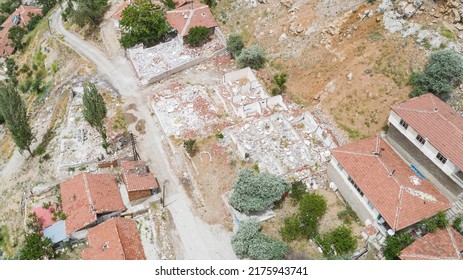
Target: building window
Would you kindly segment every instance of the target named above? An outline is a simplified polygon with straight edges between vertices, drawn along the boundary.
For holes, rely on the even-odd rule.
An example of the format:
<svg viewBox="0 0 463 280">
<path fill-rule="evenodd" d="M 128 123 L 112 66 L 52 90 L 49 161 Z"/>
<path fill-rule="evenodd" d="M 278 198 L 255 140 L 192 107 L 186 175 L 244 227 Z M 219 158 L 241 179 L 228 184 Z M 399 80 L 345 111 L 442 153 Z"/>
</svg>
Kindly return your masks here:
<svg viewBox="0 0 463 280">
<path fill-rule="evenodd" d="M 422 136 L 418 134 L 416 138 L 418 141 L 419 142 L 423 145 L 427 142 L 426 141 Z"/>
<path fill-rule="evenodd" d="M 446 163 L 447 159 L 448 158 L 444 157 L 441 153 L 438 153 L 436 156 L 436 158 L 444 164 Z"/>
<path fill-rule="evenodd" d="M 341 171 L 343 171 L 343 167 L 338 161 L 337 166 Z"/>
<path fill-rule="evenodd" d="M 401 119 L 399 123 L 400 123 L 401 126 L 405 129 L 409 128 L 408 127 L 408 123 L 407 123 L 403 120 Z"/>
<path fill-rule="evenodd" d="M 374 208 L 373 203 L 372 205 L 371 201 L 368 200 L 367 203 L 369 207 L 373 210 Z"/>
<path fill-rule="evenodd" d="M 363 197 L 364 195 L 360 188 L 357 185 L 349 175 L 348 179 L 349 181 L 361 196 Z"/>
</svg>

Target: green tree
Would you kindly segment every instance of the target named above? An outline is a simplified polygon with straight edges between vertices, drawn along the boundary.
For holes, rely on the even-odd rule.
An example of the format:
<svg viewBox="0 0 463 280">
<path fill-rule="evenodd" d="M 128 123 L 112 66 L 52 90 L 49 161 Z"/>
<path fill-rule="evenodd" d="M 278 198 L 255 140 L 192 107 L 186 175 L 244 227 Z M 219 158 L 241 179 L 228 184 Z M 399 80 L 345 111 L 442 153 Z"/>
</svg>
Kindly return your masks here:
<svg viewBox="0 0 463 280">
<path fill-rule="evenodd" d="M 248 213 L 265 210 L 273 203 L 281 199 L 284 193 L 289 190 L 289 185 L 282 177 L 264 172 L 258 174 L 251 170 L 247 169 L 239 170 L 238 177 L 233 184 L 233 189 L 230 201 L 231 205 L 236 209 L 245 213 Z"/>
<path fill-rule="evenodd" d="M 122 46 L 127 49 L 137 44 L 142 43 L 146 46 L 150 46 L 156 43 L 164 37 L 170 29 L 170 28 L 164 18 L 163 11 L 158 5 L 152 3 L 148 0 L 138 0 L 123 10 L 122 14 L 122 18 L 120 22 L 121 36 L 120 42 Z"/>
<path fill-rule="evenodd" d="M 318 234 L 319 222 L 320 220 L 326 212 L 327 208 L 326 199 L 322 195 L 311 192 L 312 193 L 305 194 L 300 201 L 300 205 L 299 207 L 301 223 L 301 229 L 302 235 L 308 238 L 315 238 Z"/>
<path fill-rule="evenodd" d="M 208 39 L 211 32 L 209 28 L 201 26 L 197 26 L 190 29 L 187 37 L 185 41 L 185 42 L 191 46 L 195 47 L 202 46 Z"/>
<path fill-rule="evenodd" d="M 26 150 L 33 156 L 34 155 L 31 149 L 31 144 L 34 138 L 29 122 L 29 118 L 27 114 L 27 110 L 25 104 L 22 100 L 15 86 L 10 83 L 0 82 L 0 113 L 4 118 L 8 129 L 15 143 L 21 151 Z"/>
<path fill-rule="evenodd" d="M 197 149 L 196 140 L 194 139 L 187 139 L 189 140 L 185 140 L 183 145 L 185 149 L 190 156 L 194 156 L 194 153 L 195 155 Z"/>
<path fill-rule="evenodd" d="M 227 41 L 227 51 L 235 58 L 237 58 L 240 54 L 243 48 L 244 48 L 244 44 L 242 36 L 239 34 L 232 34 L 228 36 Z"/>
<path fill-rule="evenodd" d="M 20 6 L 21 2 L 21 0 L 7 0 L 5 1 L 1 1 L 0 6 L 0 12 L 10 15 L 11 14 Z"/>
<path fill-rule="evenodd" d="M 273 76 L 272 82 L 276 87 L 272 89 L 272 94 L 274 95 L 278 95 L 283 93 L 286 89 L 286 84 L 287 76 L 285 73 L 281 73 Z"/>
<path fill-rule="evenodd" d="M 344 255 L 348 254 L 353 253 L 356 248 L 357 244 L 357 240 L 353 233 L 351 228 L 342 225 L 337 227 L 329 232 L 322 235 L 317 238 L 317 242 L 319 243 L 323 250 L 323 254 L 328 257 L 339 255 Z"/>
<path fill-rule="evenodd" d="M 82 27 L 88 24 L 94 26 L 98 26 L 102 21 L 105 13 L 108 7 L 108 0 L 95 0 L 91 1 L 87 0 L 76 0 L 76 8 L 71 11 L 73 22 Z"/>
<path fill-rule="evenodd" d="M 266 61 L 265 54 L 261 48 L 257 45 L 253 45 L 248 48 L 243 49 L 237 59 L 238 66 L 241 68 L 249 67 L 255 69 L 259 69 L 263 67 Z"/>
<path fill-rule="evenodd" d="M 56 255 L 53 249 L 52 243 L 50 239 L 42 236 L 42 234 L 36 232 L 31 234 L 26 235 L 25 242 L 24 246 L 19 251 L 18 259 L 23 260 L 34 260 L 51 259 L 55 258 Z"/>
<path fill-rule="evenodd" d="M 241 258 L 248 258 L 258 260 L 274 260 L 283 259 L 288 250 L 288 246 L 284 242 L 273 239 L 261 233 L 261 226 L 259 222 L 254 219 L 244 221 L 240 222 L 239 230 L 232 238 L 231 243 L 236 255 Z"/>
<path fill-rule="evenodd" d="M 165 5 L 169 11 L 170 10 L 175 9 L 176 5 L 176 3 L 172 0 L 161 0 L 161 3 Z"/>
<path fill-rule="evenodd" d="M 24 36 L 28 33 L 27 32 L 25 29 L 18 26 L 14 26 L 10 28 L 8 32 L 8 39 L 10 39 L 11 45 L 14 48 L 19 50 L 23 49 L 24 46 L 23 41 Z"/>
<path fill-rule="evenodd" d="M 399 259 L 400 252 L 405 248 L 410 245 L 415 241 L 415 239 L 410 233 L 406 232 L 401 232 L 397 233 L 393 236 L 388 236 L 386 237 L 384 249 L 383 253 L 384 255 L 387 260 L 395 260 Z"/>
<path fill-rule="evenodd" d="M 43 18 L 42 16 L 37 14 L 38 15 L 32 15 L 30 18 L 30 20 L 26 27 L 26 28 L 28 31 L 32 31 L 39 23 L 42 18 Z"/>
<path fill-rule="evenodd" d="M 215 7 L 217 3 L 216 0 L 201 0 L 201 2 L 207 5 L 212 8 L 213 7 Z"/>
<path fill-rule="evenodd" d="M 98 91 L 96 87 L 93 83 L 89 82 L 84 85 L 83 104 L 83 115 L 86 121 L 99 132 L 103 139 L 103 147 L 106 149 L 108 145 L 106 141 L 107 137 L 106 134 L 106 130 L 104 120 L 106 118 L 107 112 L 106 106 L 102 95 Z"/>
<path fill-rule="evenodd" d="M 432 53 L 428 62 L 422 72 L 417 72 L 412 74 L 409 81 L 413 88 L 410 96 L 413 97 L 421 95 L 425 93 L 432 93 L 444 100 L 448 99 L 454 87 L 460 83 L 463 79 L 463 58 L 458 54 L 450 50 L 440 50 Z"/>
<path fill-rule="evenodd" d="M 4 118 L 1 114 L 0 112 L 0 125 L 4 124 L 5 123 L 5 119 Z"/>
<path fill-rule="evenodd" d="M 462 217 L 457 217 L 452 223 L 452 227 L 461 234 L 463 235 L 463 230 L 461 226 L 462 222 Z"/>
<path fill-rule="evenodd" d="M 38 0 L 37 2 L 39 3 L 42 8 L 42 11 L 44 15 L 48 13 L 58 2 L 58 0 Z"/>
<path fill-rule="evenodd" d="M 306 185 L 301 181 L 296 181 L 291 183 L 291 189 L 290 194 L 293 199 L 294 204 L 295 203 L 298 203 L 306 192 Z"/>
</svg>

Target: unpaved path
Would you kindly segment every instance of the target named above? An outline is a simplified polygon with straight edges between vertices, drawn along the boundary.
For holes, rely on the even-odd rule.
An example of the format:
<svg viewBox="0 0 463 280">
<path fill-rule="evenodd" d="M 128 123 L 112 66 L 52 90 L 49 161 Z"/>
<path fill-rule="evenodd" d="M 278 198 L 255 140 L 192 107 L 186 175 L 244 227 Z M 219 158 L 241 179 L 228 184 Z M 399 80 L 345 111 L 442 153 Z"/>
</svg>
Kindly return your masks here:
<svg viewBox="0 0 463 280">
<path fill-rule="evenodd" d="M 53 33 L 61 35 L 72 49 L 96 65 L 99 73 L 105 77 L 119 93 L 124 98 L 124 105 L 135 104 L 137 111 L 131 110 L 137 119 L 146 120 L 145 129 L 145 134 L 141 135 L 135 130 L 133 125 L 129 127 L 134 134 L 139 135 L 137 139 L 141 157 L 153 167 L 160 182 L 168 181 L 168 188 L 166 203 L 172 215 L 179 241 L 175 246 L 178 259 L 236 259 L 230 243 L 230 234 L 221 227 L 208 225 L 193 214 L 192 204 L 180 183 L 178 178 L 174 171 L 175 166 L 171 166 L 170 157 L 163 145 L 162 132 L 159 125 L 152 116 L 147 106 L 149 98 L 143 94 L 127 60 L 123 57 L 119 56 L 110 60 L 99 50 L 81 38 L 66 30 L 62 25 L 61 10 L 56 10 L 50 19 L 50 23 Z M 174 160 L 173 165 L 178 165 Z"/>
</svg>

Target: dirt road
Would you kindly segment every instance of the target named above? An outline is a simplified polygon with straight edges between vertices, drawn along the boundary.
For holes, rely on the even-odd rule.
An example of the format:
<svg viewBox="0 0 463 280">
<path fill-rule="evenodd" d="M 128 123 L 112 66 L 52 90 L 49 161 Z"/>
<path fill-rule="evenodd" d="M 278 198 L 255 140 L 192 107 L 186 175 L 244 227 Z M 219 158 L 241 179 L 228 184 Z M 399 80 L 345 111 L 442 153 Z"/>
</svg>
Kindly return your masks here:
<svg viewBox="0 0 463 280">
<path fill-rule="evenodd" d="M 135 130 L 133 125 L 128 128 L 137 136 L 140 157 L 150 163 L 160 182 L 168 181 L 168 189 L 166 203 L 172 215 L 179 241 L 175 243 L 177 259 L 236 259 L 230 243 L 230 234 L 221 227 L 208 225 L 194 215 L 191 201 L 180 184 L 179 179 L 174 171 L 176 167 L 182 165 L 164 148 L 162 132 L 160 126 L 152 116 L 147 106 L 148 98 L 143 94 L 136 78 L 130 67 L 129 63 L 124 57 L 120 56 L 109 60 L 101 51 L 78 36 L 66 30 L 62 24 L 61 11 L 57 9 L 50 19 L 50 24 L 52 31 L 55 35 L 61 36 L 72 49 L 96 65 L 99 73 L 116 89 L 123 98 L 125 106 L 129 104 L 135 104 L 136 110 L 131 110 L 137 119 L 146 121 L 144 134 L 140 134 Z"/>
</svg>

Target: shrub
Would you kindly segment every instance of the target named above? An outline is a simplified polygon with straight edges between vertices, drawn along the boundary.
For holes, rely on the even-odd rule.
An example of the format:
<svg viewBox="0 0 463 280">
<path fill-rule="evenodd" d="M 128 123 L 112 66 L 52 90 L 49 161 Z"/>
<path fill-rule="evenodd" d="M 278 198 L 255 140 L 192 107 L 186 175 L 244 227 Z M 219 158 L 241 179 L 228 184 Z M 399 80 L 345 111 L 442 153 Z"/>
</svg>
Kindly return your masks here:
<svg viewBox="0 0 463 280">
<path fill-rule="evenodd" d="M 291 189 L 290 194 L 293 199 L 295 203 L 298 203 L 306 192 L 306 185 L 301 181 L 291 182 Z"/>
<path fill-rule="evenodd" d="M 210 7 L 215 7 L 217 3 L 216 0 L 201 0 L 201 2 L 209 6 Z"/>
<path fill-rule="evenodd" d="M 223 139 L 224 137 L 224 135 L 220 132 L 216 132 L 215 135 L 216 138 L 219 139 Z"/>
<path fill-rule="evenodd" d="M 284 226 L 280 229 L 280 233 L 284 241 L 292 241 L 297 239 L 301 234 L 301 225 L 299 216 L 295 215 L 292 216 L 285 219 Z"/>
<path fill-rule="evenodd" d="M 175 9 L 176 4 L 175 3 L 173 0 L 161 0 L 161 3 L 165 5 L 168 9 L 169 10 Z"/>
<path fill-rule="evenodd" d="M 195 153 L 197 149 L 196 140 L 194 139 L 187 139 L 189 140 L 185 140 L 183 145 L 185 149 L 190 156 L 194 156 Z"/>
<path fill-rule="evenodd" d="M 274 260 L 283 259 L 289 247 L 284 243 L 278 240 L 274 240 L 260 232 L 261 228 L 260 223 L 254 219 L 240 222 L 239 230 L 232 238 L 231 243 L 236 255 L 241 258 L 248 258 L 258 260 Z"/>
<path fill-rule="evenodd" d="M 4 117 L 0 114 L 0 125 L 4 124 L 5 122 L 5 121 Z"/>
<path fill-rule="evenodd" d="M 395 260 L 399 259 L 400 252 L 415 241 L 414 237 L 409 233 L 407 232 L 403 232 L 401 233 L 397 233 L 393 236 L 387 236 L 386 239 L 383 253 L 386 259 L 389 260 Z"/>
<path fill-rule="evenodd" d="M 337 255 L 345 255 L 353 252 L 356 248 L 357 244 L 357 240 L 352 231 L 351 228 L 344 226 L 338 226 L 333 230 L 318 237 L 317 241 L 322 248 L 323 252 L 325 256 L 329 257 Z"/>
<path fill-rule="evenodd" d="M 261 48 L 257 45 L 253 45 L 248 48 L 243 49 L 237 59 L 238 66 L 241 68 L 250 67 L 254 69 L 259 69 L 263 67 L 266 61 L 265 54 Z"/>
<path fill-rule="evenodd" d="M 206 27 L 198 26 L 199 27 L 194 27 L 190 29 L 189 34 L 185 41 L 188 45 L 196 47 L 201 46 L 207 41 L 210 34 L 210 29 Z"/>
<path fill-rule="evenodd" d="M 35 149 L 34 154 L 41 156 L 39 155 L 41 155 L 45 154 L 46 150 L 46 148 L 42 146 L 39 146 Z"/>
<path fill-rule="evenodd" d="M 237 57 L 240 55 L 241 51 L 244 47 L 244 44 L 242 36 L 238 34 L 231 34 L 227 39 L 227 51 L 231 53 L 233 57 Z"/>
<path fill-rule="evenodd" d="M 452 223 L 452 227 L 461 234 L 463 235 L 463 231 L 461 226 L 462 220 L 462 218 L 461 217 L 457 217 Z"/>
<path fill-rule="evenodd" d="M 272 89 L 272 95 L 277 95 L 281 94 L 286 90 L 286 86 L 287 76 L 285 73 L 281 73 L 273 76 L 272 82 L 276 87 L 277 88 Z"/>
<path fill-rule="evenodd" d="M 441 50 L 432 53 L 430 58 L 423 71 L 421 72 L 416 72 L 411 75 L 409 80 L 409 84 L 412 85 L 413 89 L 409 96 L 413 97 L 418 96 L 429 92 L 438 96 L 444 100 L 448 99 L 455 85 L 459 84 L 463 78 L 463 60 L 461 56 L 450 50 Z"/>
<path fill-rule="evenodd" d="M 238 210 L 248 214 L 252 212 L 261 211 L 266 209 L 273 203 L 281 199 L 284 193 L 289 190 L 289 185 L 282 177 L 264 172 L 260 174 L 248 169 L 239 170 L 238 177 L 233 184 L 233 189 L 230 202 L 233 207 Z"/>
<path fill-rule="evenodd" d="M 326 212 L 327 207 L 326 200 L 323 196 L 315 193 L 309 193 L 304 195 L 300 202 L 299 208 L 300 212 L 301 224 L 301 231 L 303 235 L 307 238 L 315 238 L 318 234 L 319 222 L 322 217 Z"/>
</svg>

